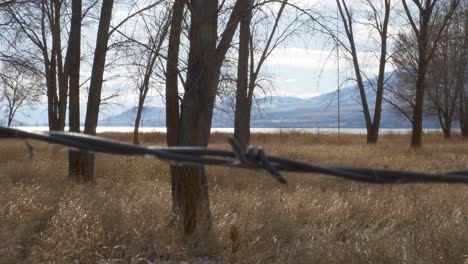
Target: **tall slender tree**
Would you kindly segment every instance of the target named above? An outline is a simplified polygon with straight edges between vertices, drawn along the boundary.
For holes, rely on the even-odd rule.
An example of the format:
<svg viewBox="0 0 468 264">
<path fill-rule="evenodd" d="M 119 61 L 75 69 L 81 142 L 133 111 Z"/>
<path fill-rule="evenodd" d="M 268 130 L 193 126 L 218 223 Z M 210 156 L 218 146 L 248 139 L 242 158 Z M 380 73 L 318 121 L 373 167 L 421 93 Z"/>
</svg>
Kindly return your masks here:
<svg viewBox="0 0 468 264">
<path fill-rule="evenodd" d="M 412 0 L 413 5 L 415 6 L 416 12 L 413 12 L 407 0 L 402 0 L 403 6 L 414 36 L 417 41 L 417 45 L 418 53 L 417 58 L 415 90 L 415 101 L 412 116 L 412 129 L 411 146 L 418 147 L 422 145 L 422 137 L 424 100 L 426 84 L 426 76 L 429 64 L 433 57 L 443 31 L 459 4 L 459 0 L 442 1 L 438 0 Z M 440 23 L 435 23 L 435 17 L 442 16 Z M 448 10 L 443 10 L 445 6 Z"/>
<path fill-rule="evenodd" d="M 80 76 L 81 54 L 81 41 L 82 7 L 82 0 L 72 0 L 72 14 L 69 38 L 69 46 L 68 48 L 70 53 L 69 58 L 69 113 L 69 132 L 80 132 Z M 81 175 L 81 167 L 80 165 L 81 153 L 78 151 L 69 150 L 69 176 L 75 178 Z"/>
<path fill-rule="evenodd" d="M 258 40 L 252 31 L 251 22 L 254 4 L 250 2 L 250 7 L 245 9 L 246 14 L 248 18 L 243 17 L 241 21 L 241 25 L 239 37 L 239 47 L 238 76 L 236 94 L 236 101 L 234 127 L 234 136 L 239 142 L 242 148 L 245 149 L 249 143 L 250 139 L 250 121 L 253 98 L 255 90 L 259 86 L 259 79 L 262 67 L 275 48 L 276 48 L 298 30 L 302 25 L 299 16 L 294 17 L 290 17 L 288 22 L 279 32 L 280 21 L 288 4 L 288 0 L 284 0 L 280 2 L 280 7 L 274 16 L 272 16 L 273 21 L 271 29 L 261 28 L 259 29 L 266 32 L 266 40 L 262 42 Z M 259 59 L 254 56 L 256 52 L 260 53 Z M 266 6 L 262 4 L 257 7 L 259 9 Z M 248 37 L 247 44 L 245 38 L 248 33 Z M 259 13 L 266 13 L 259 10 Z M 272 20 L 267 18 L 268 22 Z M 247 29 L 247 23 L 250 28 Z M 258 45 L 259 42 L 264 45 Z"/>
<path fill-rule="evenodd" d="M 179 98 L 178 87 L 179 65 L 179 54 L 182 28 L 182 24 L 184 17 L 184 0 L 175 0 L 172 11 L 169 39 L 169 43 L 166 66 L 166 81 L 165 85 L 166 103 L 166 112 L 167 144 L 169 146 L 177 146 L 179 129 Z"/>
<path fill-rule="evenodd" d="M 92 72 L 88 97 L 84 133 L 91 135 L 96 135 L 96 130 L 98 122 L 99 112 L 101 101 L 101 93 L 103 82 L 103 78 L 106 59 L 106 55 L 108 50 L 109 33 L 110 23 L 112 15 L 114 0 L 103 0 L 102 4 L 97 36 Z M 95 158 L 93 153 L 84 153 L 84 154 L 81 160 L 81 180 L 86 182 L 94 179 L 94 162 Z"/>
<path fill-rule="evenodd" d="M 156 64 L 161 57 L 161 50 L 164 42 L 168 33 L 169 25 L 169 20 L 167 15 L 164 15 L 161 22 L 157 27 L 156 33 L 152 32 L 154 29 L 149 28 L 145 18 L 143 16 L 143 20 L 149 35 L 149 43 L 144 48 L 143 55 L 145 62 L 142 71 L 141 81 L 138 88 L 139 93 L 137 111 L 135 119 L 133 139 L 133 144 L 139 144 L 139 129 L 143 112 L 143 110 L 146 98 L 151 86 L 151 79 L 155 70 Z"/>
<path fill-rule="evenodd" d="M 341 45 L 350 56 L 354 70 L 359 91 L 367 132 L 367 143 L 377 143 L 378 139 L 381 118 L 383 97 L 385 77 L 385 70 L 387 59 L 387 41 L 389 37 L 388 30 L 392 6 L 391 5 L 391 0 L 386 0 L 382 2 L 382 7 L 377 7 L 374 1 L 368 0 L 365 1 L 371 10 L 370 15 L 370 26 L 377 31 L 380 38 L 379 68 L 377 80 L 374 112 L 371 117 L 371 111 L 369 107 L 364 80 L 361 62 L 358 55 L 358 51 L 354 29 L 355 20 L 352 12 L 349 8 L 345 0 L 336 0 L 339 16 L 342 23 L 347 40 L 349 45 Z"/>
<path fill-rule="evenodd" d="M 238 62 L 236 97 L 235 115 L 234 124 L 234 136 L 244 150 L 249 142 L 249 129 L 251 110 L 251 102 L 248 97 L 249 79 L 249 62 L 251 31 L 250 31 L 252 15 L 253 0 L 248 1 L 244 1 L 240 23 L 239 41 Z"/>
<path fill-rule="evenodd" d="M 63 131 L 65 124 L 65 117 L 67 104 L 68 90 L 68 75 L 67 56 L 63 56 L 62 38 L 61 37 L 66 28 L 62 23 L 64 6 L 64 2 L 59 0 L 53 0 L 49 1 L 9 1 L 10 5 L 1 6 L 11 21 L 2 32 L 2 37 L 8 39 L 8 45 L 15 51 L 12 56 L 19 56 L 31 57 L 42 64 L 41 70 L 45 76 L 46 82 L 46 91 L 48 106 L 48 111 L 49 129 Z M 34 55 L 30 54 L 32 49 Z"/>
</svg>

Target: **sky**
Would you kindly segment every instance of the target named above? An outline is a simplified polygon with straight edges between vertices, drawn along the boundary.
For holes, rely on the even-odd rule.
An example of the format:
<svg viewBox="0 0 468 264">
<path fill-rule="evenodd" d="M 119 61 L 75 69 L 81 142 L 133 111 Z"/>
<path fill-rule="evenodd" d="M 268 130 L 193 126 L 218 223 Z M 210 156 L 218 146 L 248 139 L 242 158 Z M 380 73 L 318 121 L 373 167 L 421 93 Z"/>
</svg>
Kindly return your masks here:
<svg viewBox="0 0 468 264">
<path fill-rule="evenodd" d="M 342 57 L 346 55 L 342 48 L 337 55 L 334 42 L 330 41 L 328 37 L 317 33 L 312 33 L 305 37 L 294 38 L 272 52 L 272 56 L 267 60 L 265 70 L 274 76 L 274 94 L 284 96 L 292 96 L 306 98 L 333 91 L 339 87 L 353 86 L 354 70 L 347 59 Z M 355 35 L 358 43 L 359 57 L 362 69 L 369 76 L 375 76 L 378 72 L 378 62 L 376 53 L 379 49 L 378 34 L 369 30 L 369 26 L 364 25 L 367 21 L 367 6 L 360 0 L 345 1 L 351 9 L 354 16 L 358 21 L 354 26 Z M 321 1 L 310 0 L 316 3 L 316 8 L 328 16 L 336 17 L 336 1 Z M 402 29 L 390 23 L 390 32 L 394 33 Z M 341 35 L 340 40 L 347 44 L 347 39 Z M 336 28 L 336 23 L 333 19 L 328 23 L 333 23 L 332 28 Z M 381 0 L 372 0 L 378 7 Z M 386 70 L 391 71 L 393 66 L 389 64 Z M 391 49 L 391 39 L 388 47 Z M 297 0 L 303 4 L 305 1 Z"/>
<path fill-rule="evenodd" d="M 338 61 L 334 42 L 327 36 L 319 34 L 310 29 L 301 31 L 277 47 L 266 61 L 261 71 L 271 79 L 268 95 L 285 96 L 308 98 L 336 90 L 338 86 L 345 87 L 353 85 L 354 71 L 347 59 L 343 58 L 343 51 L 340 52 Z M 361 25 L 366 22 L 365 12 L 366 8 L 362 0 L 348 0 L 347 3 L 360 23 L 355 25 L 355 32 L 358 39 L 359 57 L 362 63 L 361 67 L 369 76 L 373 76 L 377 73 L 378 65 L 375 54 L 377 49 L 375 32 L 369 32 L 369 27 Z M 301 7 L 313 7 L 329 18 L 336 17 L 336 1 L 302 0 L 289 0 L 294 4 Z M 116 99 L 117 103 L 126 105 L 133 104 L 138 100 L 136 94 L 130 94 Z M 161 105 L 160 92 L 152 92 L 148 101 L 147 105 Z M 281 24 L 286 25 L 295 11 L 291 7 L 287 7 L 286 16 Z M 330 23 L 332 28 L 336 28 L 335 20 L 331 18 Z M 127 13 L 123 12 L 115 15 L 125 17 Z M 373 0 L 377 5 L 382 1 Z M 399 29 L 394 27 L 393 31 Z M 388 66 L 388 71 L 392 66 Z"/>
<path fill-rule="evenodd" d="M 267 95 L 290 96 L 308 98 L 336 90 L 339 85 L 344 86 L 354 85 L 352 81 L 344 81 L 354 77 L 353 70 L 346 59 L 341 57 L 338 61 L 334 43 L 328 36 L 319 34 L 313 30 L 314 24 L 310 20 L 306 23 L 306 27 L 277 47 L 266 61 L 262 69 L 262 73 L 268 76 L 272 84 Z M 106 82 L 104 86 L 102 98 L 106 98 L 115 93 L 121 94 L 110 102 L 129 108 L 136 105 L 138 96 L 135 90 L 135 83 L 128 79 L 111 79 L 110 76 L 119 72 L 106 73 Z M 374 54 L 376 48 L 373 35 L 369 33 L 369 28 L 361 25 L 356 25 L 355 32 L 358 37 L 359 57 L 363 63 L 361 67 L 370 77 L 377 72 L 377 65 Z M 314 8 L 327 18 L 336 16 L 336 2 L 331 0 L 327 1 L 311 0 L 289 0 L 289 2 L 302 8 Z M 93 40 L 96 34 L 95 27 L 86 27 L 86 40 L 83 48 L 88 50 L 82 70 L 82 78 L 85 79 L 90 76 L 91 68 Z M 124 9 L 129 6 L 128 1 L 121 1 L 122 6 L 117 5 L 114 11 L 112 24 L 116 25 L 123 19 L 137 10 Z M 348 4 L 361 22 L 365 22 L 363 0 L 346 0 Z M 151 90 L 147 105 L 162 105 L 161 95 L 164 89 L 158 91 Z M 291 6 L 287 6 L 279 30 L 290 22 L 291 17 L 301 12 L 294 11 Z M 120 29 L 134 30 L 130 22 Z M 336 28 L 334 19 L 328 22 L 332 28 Z M 84 104 L 87 98 L 84 92 L 81 100 Z M 259 25 L 267 29 L 272 23 L 264 25 Z M 273 12 L 279 8 L 278 4 L 272 8 Z M 125 68 L 121 67 L 118 71 L 125 72 Z M 138 0 L 143 2 L 153 0 Z M 381 0 L 371 0 L 377 3 Z M 324 23 L 325 17 L 320 22 Z M 340 56 L 344 56 L 341 51 Z"/>
</svg>

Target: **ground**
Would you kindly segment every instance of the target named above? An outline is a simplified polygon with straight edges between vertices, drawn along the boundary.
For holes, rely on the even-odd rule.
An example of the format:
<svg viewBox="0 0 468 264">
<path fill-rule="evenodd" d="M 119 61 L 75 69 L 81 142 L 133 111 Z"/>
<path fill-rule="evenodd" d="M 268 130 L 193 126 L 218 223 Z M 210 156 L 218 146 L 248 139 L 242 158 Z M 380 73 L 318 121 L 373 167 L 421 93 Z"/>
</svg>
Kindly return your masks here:
<svg viewBox="0 0 468 264">
<path fill-rule="evenodd" d="M 272 263 L 468 263 L 468 185 L 426 184 L 380 185 L 356 183 L 314 174 L 286 174 L 289 184 L 282 187 L 264 173 L 235 169 L 208 167 L 210 199 L 212 215 L 212 231 L 206 243 L 196 251 L 185 248 L 173 223 L 168 165 L 152 158 L 123 157 L 98 155 L 95 183 L 82 185 L 70 182 L 67 178 L 67 149 L 34 142 L 35 155 L 29 158 L 24 141 L 0 140 L 0 263 L 74 263 L 146 263 L 140 257 L 157 263 Z M 441 135 L 433 134 L 424 136 L 424 148 L 410 149 L 408 135 L 386 134 L 376 146 L 365 145 L 365 136 L 285 133 L 273 135 L 259 134 L 252 137 L 252 144 L 265 146 L 267 153 L 322 165 L 359 166 L 433 172 L 468 169 L 468 142 L 456 137 L 445 141 Z M 142 141 L 149 145 L 164 145 L 164 134 L 143 134 Z M 216 134 L 211 137 L 210 148 L 228 148 L 226 135 Z M 131 134 L 104 134 L 103 136 L 129 141 Z"/>
</svg>

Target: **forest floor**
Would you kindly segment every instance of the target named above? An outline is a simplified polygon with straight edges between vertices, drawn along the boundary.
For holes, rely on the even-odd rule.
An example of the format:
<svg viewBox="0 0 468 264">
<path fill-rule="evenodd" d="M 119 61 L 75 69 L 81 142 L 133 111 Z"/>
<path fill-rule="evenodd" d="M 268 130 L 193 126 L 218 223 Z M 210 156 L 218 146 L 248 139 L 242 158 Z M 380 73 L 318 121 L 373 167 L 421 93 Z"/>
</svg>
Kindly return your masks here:
<svg viewBox="0 0 468 264">
<path fill-rule="evenodd" d="M 151 158 L 125 157 L 98 155 L 95 183 L 80 185 L 67 180 L 67 149 L 34 142 L 35 155 L 29 159 L 24 141 L 0 140 L 0 263 L 72 263 L 75 259 L 82 263 L 146 263 L 136 258 L 146 258 L 156 263 L 455 263 L 468 264 L 468 185 L 426 184 L 377 185 L 357 183 L 313 174 L 286 174 L 289 184 L 281 186 L 262 172 L 212 167 L 207 169 L 212 217 L 212 231 L 206 244 L 194 251 L 183 247 L 179 234 L 172 223 L 171 188 L 167 164 Z M 253 135 L 252 144 L 265 146 L 266 153 L 323 165 L 356 166 L 437 172 L 468 169 L 468 141 L 463 141 L 457 136 L 447 141 L 437 134 L 425 135 L 423 148 L 410 149 L 408 135 L 386 134 L 375 147 L 366 145 L 364 136 L 350 135 L 312 135 L 286 133 L 271 135 L 263 134 Z M 161 134 L 144 134 L 141 141 L 149 145 L 164 145 L 165 137 Z M 211 139 L 210 148 L 228 148 L 225 134 L 214 134 Z M 130 141 L 130 134 L 108 134 L 102 135 L 116 139 Z M 238 239 L 232 240 L 232 231 L 238 232 Z"/>
</svg>

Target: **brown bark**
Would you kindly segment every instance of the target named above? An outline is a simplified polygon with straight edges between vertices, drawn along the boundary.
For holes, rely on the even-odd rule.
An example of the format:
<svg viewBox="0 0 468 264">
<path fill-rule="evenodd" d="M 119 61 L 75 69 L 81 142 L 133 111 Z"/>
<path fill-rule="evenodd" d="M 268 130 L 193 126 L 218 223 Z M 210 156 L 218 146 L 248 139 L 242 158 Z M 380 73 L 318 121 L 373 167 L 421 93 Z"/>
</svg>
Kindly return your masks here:
<svg viewBox="0 0 468 264">
<path fill-rule="evenodd" d="M 468 87 L 465 86 L 465 82 L 467 81 L 468 72 L 468 15 L 465 15 L 464 20 L 464 28 L 463 26 L 464 32 L 464 36 L 463 45 L 465 62 L 466 63 L 462 64 L 460 80 L 460 88 L 462 100 L 461 109 L 462 107 L 461 114 L 461 129 L 463 138 L 468 139 Z M 465 4 L 463 13 L 466 14 L 468 8 Z"/>
<path fill-rule="evenodd" d="M 380 17 L 376 8 L 370 0 L 368 2 L 374 12 L 375 26 L 379 32 L 381 42 L 381 46 L 379 58 L 379 71 L 377 79 L 376 98 L 373 118 L 371 117 L 364 83 L 361 71 L 360 64 L 358 57 L 358 52 L 356 47 L 353 26 L 354 21 L 351 13 L 345 1 L 343 0 L 336 0 L 339 12 L 350 47 L 349 48 L 358 87 L 367 131 L 367 144 L 375 144 L 378 140 L 381 117 L 383 96 L 385 75 L 385 70 L 387 58 L 387 49 L 388 27 L 391 9 L 391 0 L 386 0 L 384 3 L 384 11 L 385 15 L 381 21 L 378 20 Z"/>
<path fill-rule="evenodd" d="M 217 8 L 218 4 L 216 0 L 203 1 L 194 0 L 191 6 L 190 46 L 186 86 L 180 120 L 179 140 L 178 144 L 182 146 L 207 146 L 210 129 L 210 121 L 213 102 L 212 88 L 215 78 L 215 62 L 217 31 Z M 183 166 L 174 168 L 172 177 L 174 205 L 176 212 L 181 216 L 185 235 L 200 235 L 210 229 L 210 217 L 208 193 L 204 168 L 200 166 Z"/>
<path fill-rule="evenodd" d="M 169 37 L 169 44 L 166 68 L 166 112 L 167 144 L 169 146 L 177 146 L 179 129 L 179 97 L 178 93 L 179 53 L 180 42 L 184 10 L 184 5 L 183 0 L 175 0 L 172 13 Z"/>
<path fill-rule="evenodd" d="M 418 11 L 417 15 L 419 20 L 418 22 L 414 19 L 415 14 L 412 14 L 407 4 L 407 0 L 402 0 L 404 9 L 414 34 L 417 40 L 417 44 L 418 54 L 416 70 L 417 74 L 415 88 L 416 86 L 416 95 L 412 118 L 412 127 L 411 146 L 416 147 L 420 147 L 422 143 L 423 117 L 424 100 L 426 81 L 426 76 L 429 64 L 434 54 L 442 33 L 449 20 L 452 16 L 459 3 L 459 0 L 454 0 L 450 1 L 450 7 L 447 13 L 443 15 L 439 28 L 431 27 L 431 23 L 434 18 L 434 11 L 437 7 L 439 0 L 429 0 L 427 1 L 413 0 L 413 2 L 417 7 Z M 431 39 L 432 43 L 429 42 L 430 38 L 429 34 L 432 34 Z"/>
<path fill-rule="evenodd" d="M 236 100 L 234 124 L 234 137 L 239 143 L 244 151 L 249 143 L 250 118 L 250 104 L 248 96 L 249 78 L 249 55 L 250 47 L 249 43 L 250 37 L 250 26 L 252 15 L 252 0 L 244 0 L 243 10 L 240 22 L 239 44 L 238 61 L 238 69 L 236 93 Z"/>
<path fill-rule="evenodd" d="M 249 0 L 242 2 L 245 6 L 240 8 L 240 17 L 244 19 L 241 21 L 239 51 L 238 74 L 238 78 L 236 94 L 235 123 L 234 137 L 238 140 L 242 149 L 246 149 L 250 141 L 250 126 L 252 102 L 254 91 L 256 87 L 259 74 L 264 63 L 275 47 L 279 44 L 273 41 L 275 34 L 278 29 L 278 25 L 288 1 L 284 0 L 278 12 L 273 26 L 259 59 L 257 64 L 254 55 L 253 38 L 250 27 L 252 16 L 253 1 Z M 247 21 L 249 27 L 242 27 L 242 22 L 247 26 Z M 250 72 L 249 69 L 249 62 L 250 64 Z"/>
<path fill-rule="evenodd" d="M 154 68 L 154 65 L 158 56 L 157 54 L 151 54 L 148 63 L 145 73 L 144 79 L 142 84 L 141 84 L 138 104 L 136 117 L 135 120 L 133 139 L 133 143 L 135 144 L 139 144 L 139 128 L 145 100 L 148 92 L 149 91 L 150 81 L 151 76 Z"/>
<path fill-rule="evenodd" d="M 216 48 L 217 30 L 218 0 L 192 0 L 191 5 L 191 21 L 189 37 L 190 45 L 186 84 L 179 122 L 178 145 L 183 146 L 207 146 L 211 127 L 214 102 L 219 81 L 221 67 L 239 22 L 240 1 L 236 2 L 222 37 Z M 182 166 L 172 169 L 172 187 L 174 208 L 182 223 L 185 235 L 190 238 L 194 238 L 200 242 L 201 237 L 211 226 L 207 182 L 204 167 L 200 166 Z"/>
<path fill-rule="evenodd" d="M 427 68 L 426 59 L 426 49 L 419 49 L 418 62 L 418 67 L 416 85 L 416 95 L 415 102 L 412 119 L 412 130 L 411 145 L 414 147 L 418 147 L 422 145 L 422 132 L 423 126 L 422 122 L 423 118 L 424 97 L 426 77 Z M 422 38 L 420 43 L 427 43 Z"/>
<path fill-rule="evenodd" d="M 369 133 L 367 137 L 367 142 L 373 144 L 378 142 L 380 123 L 381 121 L 382 107 L 384 87 L 385 77 L 385 70 L 387 58 L 387 48 L 388 30 L 388 26 L 390 18 L 391 8 L 391 0 L 386 0 L 384 4 L 385 6 L 385 14 L 382 25 L 379 29 L 379 33 L 381 41 L 381 46 L 379 62 L 379 70 L 377 82 L 376 98 L 375 102 L 374 115 L 372 125 Z"/>
<path fill-rule="evenodd" d="M 54 0 L 51 4 L 53 6 L 54 20 L 53 24 L 51 29 L 53 38 L 53 53 L 56 57 L 57 76 L 58 94 L 58 109 L 57 113 L 58 131 L 64 131 L 66 116 L 66 111 L 68 95 L 68 67 L 64 67 L 63 63 L 62 49 L 61 45 L 62 41 L 61 34 L 61 12 L 62 0 Z"/>
<path fill-rule="evenodd" d="M 96 130 L 98 122 L 99 112 L 101 100 L 101 93 L 103 81 L 103 77 L 108 47 L 109 33 L 110 22 L 111 20 L 114 0 L 103 0 L 98 29 L 97 38 L 91 77 L 88 98 L 87 108 L 84 133 L 91 135 L 96 135 Z M 82 161 L 82 168 L 81 180 L 86 182 L 94 179 L 94 162 L 95 158 L 93 153 L 84 153 Z"/>
<path fill-rule="evenodd" d="M 68 52 L 69 54 L 69 63 L 64 66 L 69 68 L 69 132 L 80 132 L 80 102 L 79 98 L 80 90 L 80 77 L 81 43 L 81 27 L 82 5 L 82 0 L 72 0 L 72 14 L 70 31 Z M 81 168 L 80 164 L 81 156 L 81 152 L 71 150 L 69 153 L 69 176 L 75 178 L 81 176 Z"/>
</svg>

